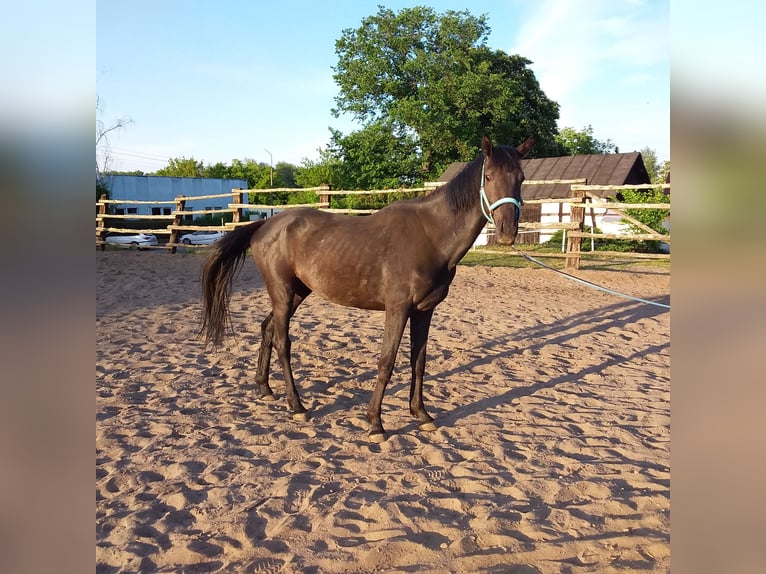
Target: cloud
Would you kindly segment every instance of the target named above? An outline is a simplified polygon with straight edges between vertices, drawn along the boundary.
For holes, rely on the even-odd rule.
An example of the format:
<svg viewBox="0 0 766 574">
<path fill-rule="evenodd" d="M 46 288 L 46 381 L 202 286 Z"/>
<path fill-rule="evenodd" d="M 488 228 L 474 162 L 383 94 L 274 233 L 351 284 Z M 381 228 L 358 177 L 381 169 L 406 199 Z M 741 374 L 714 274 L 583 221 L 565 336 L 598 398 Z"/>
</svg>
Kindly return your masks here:
<svg viewBox="0 0 766 574">
<path fill-rule="evenodd" d="M 668 33 L 669 29 L 666 10 L 649 8 L 645 3 L 625 1 L 619 2 L 599 0 L 545 0 L 535 6 L 526 14 L 518 35 L 518 44 L 509 51 L 527 57 L 534 62 L 532 66 L 544 90 L 555 100 L 565 98 L 607 71 L 613 75 L 636 74 L 637 69 L 669 61 Z"/>
</svg>

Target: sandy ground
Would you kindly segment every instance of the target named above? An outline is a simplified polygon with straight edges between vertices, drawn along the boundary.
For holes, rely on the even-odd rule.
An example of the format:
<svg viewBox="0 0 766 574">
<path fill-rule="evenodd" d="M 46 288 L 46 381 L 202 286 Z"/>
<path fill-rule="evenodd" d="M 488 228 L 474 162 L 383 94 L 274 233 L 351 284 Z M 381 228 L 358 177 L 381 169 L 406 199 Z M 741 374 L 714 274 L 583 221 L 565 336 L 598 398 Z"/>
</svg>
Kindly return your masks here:
<svg viewBox="0 0 766 574">
<path fill-rule="evenodd" d="M 305 302 L 292 321 L 294 373 L 311 421 L 295 422 L 286 407 L 281 370 L 273 357 L 272 380 L 277 402 L 259 402 L 252 384 L 260 339 L 258 325 L 270 306 L 255 264 L 248 260 L 231 297 L 236 333 L 219 353 L 206 351 L 197 336 L 200 317 L 199 255 L 152 252 L 97 252 L 96 350 L 96 572 L 297 572 L 320 573 L 420 572 L 552 573 L 669 571 L 670 477 L 670 312 L 589 289 L 545 269 L 459 268 L 449 296 L 435 312 L 429 343 L 425 400 L 439 427 L 435 432 L 421 432 L 408 412 L 409 338 L 405 335 L 382 411 L 389 439 L 380 445 L 368 441 L 365 410 L 371 393 L 382 331 L 382 314 L 333 306 L 314 296 Z M 579 271 L 581 277 L 636 296 L 669 303 L 670 275 L 666 270 L 648 267 L 631 271 Z"/>
</svg>

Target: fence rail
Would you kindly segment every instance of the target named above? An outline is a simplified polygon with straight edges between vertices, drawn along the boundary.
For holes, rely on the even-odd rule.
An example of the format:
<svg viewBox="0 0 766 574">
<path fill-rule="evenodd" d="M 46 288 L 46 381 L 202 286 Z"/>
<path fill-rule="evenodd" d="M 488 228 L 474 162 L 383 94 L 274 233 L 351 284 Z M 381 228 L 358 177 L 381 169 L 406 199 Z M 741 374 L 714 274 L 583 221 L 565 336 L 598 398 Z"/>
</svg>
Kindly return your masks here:
<svg viewBox="0 0 766 574">
<path fill-rule="evenodd" d="M 181 233 L 202 230 L 228 231 L 251 222 L 245 216 L 245 210 L 289 209 L 312 207 L 328 212 L 360 215 L 374 213 L 377 209 L 331 208 L 331 197 L 394 194 L 394 193 L 425 194 L 432 192 L 446 182 L 427 182 L 423 187 L 374 190 L 331 190 L 327 185 L 308 188 L 276 188 L 253 190 L 233 189 L 230 193 L 195 196 L 179 196 L 172 200 L 157 201 L 108 199 L 104 196 L 97 202 L 96 227 L 96 244 L 99 249 L 105 250 L 107 232 L 169 234 L 168 242 L 160 248 L 175 253 L 178 247 L 187 246 L 178 242 Z M 641 203 L 635 204 L 605 201 L 588 193 L 619 190 L 669 188 L 669 184 L 653 185 L 649 184 L 616 186 L 588 185 L 585 179 L 524 181 L 523 186 L 555 184 L 569 184 L 571 188 L 570 197 L 525 200 L 525 205 L 561 204 L 569 206 L 569 222 L 544 223 L 540 221 L 519 223 L 520 234 L 564 230 L 563 254 L 536 254 L 536 256 L 563 257 L 567 268 L 579 268 L 581 257 L 585 254 L 596 257 L 630 257 L 638 259 L 658 259 L 669 258 L 669 254 L 655 254 L 607 251 L 581 252 L 580 243 L 581 238 L 591 238 L 591 242 L 607 239 L 656 240 L 670 244 L 670 235 L 660 234 L 624 212 L 625 209 L 657 209 L 670 210 L 670 203 Z M 610 210 L 640 229 L 643 233 L 617 234 L 586 232 L 584 226 L 587 211 L 589 211 L 595 227 L 595 209 Z M 318 201 L 313 203 L 277 205 L 244 203 L 243 194 L 283 192 L 296 193 L 317 192 Z M 172 212 L 166 215 L 120 214 L 108 214 L 109 205 L 174 205 Z M 166 228 L 141 229 L 107 226 L 108 220 L 129 220 L 170 221 Z M 184 218 L 202 214 L 222 214 L 232 213 L 232 221 L 219 225 L 201 225 L 184 222 Z M 186 210 L 189 201 L 232 198 L 226 209 Z M 489 225 L 489 236 L 494 232 Z"/>
</svg>

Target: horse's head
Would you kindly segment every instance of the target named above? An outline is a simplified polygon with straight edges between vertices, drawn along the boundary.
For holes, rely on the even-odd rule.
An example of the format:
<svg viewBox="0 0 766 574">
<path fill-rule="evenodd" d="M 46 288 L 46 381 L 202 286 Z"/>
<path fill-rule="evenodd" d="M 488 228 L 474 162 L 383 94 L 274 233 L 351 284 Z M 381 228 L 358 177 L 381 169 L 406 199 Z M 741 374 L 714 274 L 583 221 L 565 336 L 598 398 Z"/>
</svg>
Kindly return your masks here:
<svg viewBox="0 0 766 574">
<path fill-rule="evenodd" d="M 489 222 L 495 224 L 497 242 L 501 244 L 511 244 L 515 241 L 522 204 L 521 187 L 524 177 L 520 160 L 527 154 L 533 143 L 533 139 L 529 138 L 516 148 L 504 145 L 494 146 L 486 134 L 482 139 L 482 149 L 484 156 L 482 170 L 482 178 L 480 191 L 482 211 Z"/>
</svg>

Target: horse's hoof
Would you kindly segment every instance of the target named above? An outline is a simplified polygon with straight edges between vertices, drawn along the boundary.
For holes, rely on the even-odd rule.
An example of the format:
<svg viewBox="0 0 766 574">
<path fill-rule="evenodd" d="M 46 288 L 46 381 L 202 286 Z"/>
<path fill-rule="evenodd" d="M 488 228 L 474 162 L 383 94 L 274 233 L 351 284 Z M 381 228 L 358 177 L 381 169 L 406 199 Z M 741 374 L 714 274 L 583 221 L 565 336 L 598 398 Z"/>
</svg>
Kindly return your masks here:
<svg viewBox="0 0 766 574">
<path fill-rule="evenodd" d="M 276 397 L 272 394 L 264 394 L 266 395 L 262 395 L 260 399 L 265 402 L 272 402 L 276 401 Z"/>
<path fill-rule="evenodd" d="M 308 412 L 305 412 L 301 413 L 294 413 L 292 418 L 296 421 L 301 422 L 306 422 L 309 420 L 309 416 Z"/>
<path fill-rule="evenodd" d="M 438 427 L 432 422 L 426 422 L 419 425 L 420 430 L 425 431 L 431 432 L 432 431 L 436 431 Z"/>
<path fill-rule="evenodd" d="M 369 437 L 371 442 L 378 444 L 383 443 L 385 440 L 385 434 L 382 432 L 376 432 L 374 433 L 370 433 Z"/>
</svg>

